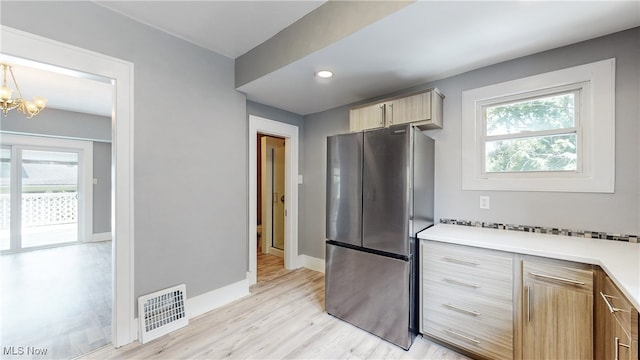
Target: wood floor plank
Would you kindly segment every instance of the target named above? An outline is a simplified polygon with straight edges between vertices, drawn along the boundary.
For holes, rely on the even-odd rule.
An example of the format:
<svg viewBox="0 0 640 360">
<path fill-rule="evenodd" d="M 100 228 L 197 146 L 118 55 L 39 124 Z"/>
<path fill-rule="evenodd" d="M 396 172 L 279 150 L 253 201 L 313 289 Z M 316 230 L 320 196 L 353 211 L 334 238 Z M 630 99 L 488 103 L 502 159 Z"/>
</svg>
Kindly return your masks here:
<svg viewBox="0 0 640 360">
<path fill-rule="evenodd" d="M 466 359 L 465 357 L 419 337 L 408 352 L 352 325 L 327 314 L 324 309 L 324 274 L 307 269 L 285 270 L 281 259 L 271 255 L 259 254 L 258 265 L 258 283 L 251 287 L 251 295 L 190 320 L 188 326 L 144 345 L 136 343 L 119 348 L 107 347 L 86 355 L 83 359 L 383 359 Z"/>
</svg>

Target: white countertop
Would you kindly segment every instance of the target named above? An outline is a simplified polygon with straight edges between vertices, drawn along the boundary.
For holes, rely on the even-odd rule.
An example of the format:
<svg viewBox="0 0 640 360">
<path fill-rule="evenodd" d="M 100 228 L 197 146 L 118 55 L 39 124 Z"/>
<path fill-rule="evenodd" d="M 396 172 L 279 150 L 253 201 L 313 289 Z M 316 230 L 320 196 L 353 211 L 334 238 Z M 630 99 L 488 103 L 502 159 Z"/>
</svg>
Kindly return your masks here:
<svg viewBox="0 0 640 360">
<path fill-rule="evenodd" d="M 463 245 L 545 257 L 598 265 L 604 270 L 635 307 L 640 312 L 640 244 L 620 241 L 596 239 L 505 230 L 446 224 L 438 224 L 419 233 L 418 238 Z"/>
</svg>

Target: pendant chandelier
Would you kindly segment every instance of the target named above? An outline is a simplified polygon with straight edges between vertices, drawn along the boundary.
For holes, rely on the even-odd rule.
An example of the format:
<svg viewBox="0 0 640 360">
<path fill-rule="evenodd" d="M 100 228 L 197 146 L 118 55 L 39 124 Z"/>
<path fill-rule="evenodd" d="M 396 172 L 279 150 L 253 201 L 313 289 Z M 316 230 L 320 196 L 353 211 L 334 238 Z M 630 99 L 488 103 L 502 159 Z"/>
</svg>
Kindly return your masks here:
<svg viewBox="0 0 640 360">
<path fill-rule="evenodd" d="M 0 87 L 0 106 L 5 118 L 10 110 L 16 109 L 25 115 L 29 119 L 38 114 L 46 107 L 47 99 L 40 97 L 34 97 L 33 101 L 28 101 L 23 99 L 20 89 L 15 79 L 11 65 L 0 63 L 3 75 L 2 87 Z M 18 94 L 18 98 L 12 98 L 13 90 L 7 86 L 7 72 L 9 72 L 15 88 Z"/>
</svg>

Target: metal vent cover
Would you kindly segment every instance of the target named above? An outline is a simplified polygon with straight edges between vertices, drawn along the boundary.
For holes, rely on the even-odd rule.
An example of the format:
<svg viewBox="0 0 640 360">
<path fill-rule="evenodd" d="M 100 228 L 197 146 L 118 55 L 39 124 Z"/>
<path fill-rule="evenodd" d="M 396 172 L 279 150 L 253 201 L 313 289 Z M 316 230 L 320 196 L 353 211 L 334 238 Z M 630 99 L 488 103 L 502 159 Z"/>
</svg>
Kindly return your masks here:
<svg viewBox="0 0 640 360">
<path fill-rule="evenodd" d="M 138 312 L 140 332 L 140 340 L 143 344 L 187 325 L 188 321 L 185 308 L 186 296 L 186 285 L 182 284 L 143 296 L 138 298 Z"/>
</svg>

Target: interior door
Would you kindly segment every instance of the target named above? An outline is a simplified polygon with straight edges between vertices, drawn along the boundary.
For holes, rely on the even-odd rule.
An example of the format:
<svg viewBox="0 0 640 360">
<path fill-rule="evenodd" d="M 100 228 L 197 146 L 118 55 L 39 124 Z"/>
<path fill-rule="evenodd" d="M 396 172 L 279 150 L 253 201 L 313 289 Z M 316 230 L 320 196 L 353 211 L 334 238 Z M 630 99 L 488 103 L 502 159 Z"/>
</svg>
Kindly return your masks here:
<svg viewBox="0 0 640 360">
<path fill-rule="evenodd" d="M 273 141 L 272 155 L 273 161 L 273 174 L 273 199 L 272 203 L 273 209 L 273 230 L 272 247 L 280 250 L 284 250 L 284 222 L 286 214 L 285 209 L 285 140 L 278 138 Z"/>
</svg>

